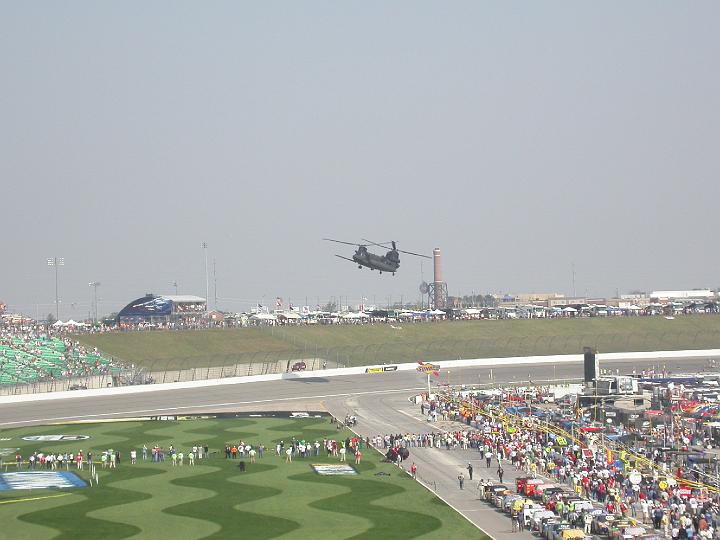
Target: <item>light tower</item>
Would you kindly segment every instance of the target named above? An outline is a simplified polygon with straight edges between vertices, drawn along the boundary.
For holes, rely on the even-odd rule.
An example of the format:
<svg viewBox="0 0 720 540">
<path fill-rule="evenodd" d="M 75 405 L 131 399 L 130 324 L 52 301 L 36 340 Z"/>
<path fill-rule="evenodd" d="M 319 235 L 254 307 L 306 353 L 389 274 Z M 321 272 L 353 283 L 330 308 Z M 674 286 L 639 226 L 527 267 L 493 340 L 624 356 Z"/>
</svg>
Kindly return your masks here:
<svg viewBox="0 0 720 540">
<path fill-rule="evenodd" d="M 56 320 L 59 320 L 59 305 L 58 282 L 58 270 L 59 266 L 64 266 L 64 258 L 60 257 L 53 257 L 51 258 L 47 258 L 47 265 L 50 267 L 54 267 L 55 273 L 55 294 L 56 316 Z"/>
<path fill-rule="evenodd" d="M 208 305 L 209 307 L 209 284 L 208 263 L 207 254 L 208 244 L 204 240 L 201 244 L 201 248 L 203 249 L 204 253 L 205 269 L 206 291 L 206 308 L 205 312 L 207 313 L 209 310 Z"/>
<path fill-rule="evenodd" d="M 98 318 L 98 306 L 97 291 L 97 287 L 101 285 L 101 283 L 97 281 L 89 282 L 89 287 L 93 288 L 93 322 L 97 322 Z"/>
<path fill-rule="evenodd" d="M 444 309 L 447 307 L 448 293 L 447 284 L 443 281 L 442 270 L 442 261 L 440 248 L 434 248 L 433 252 L 434 274 L 433 282 L 428 287 L 428 295 L 434 309 Z"/>
</svg>

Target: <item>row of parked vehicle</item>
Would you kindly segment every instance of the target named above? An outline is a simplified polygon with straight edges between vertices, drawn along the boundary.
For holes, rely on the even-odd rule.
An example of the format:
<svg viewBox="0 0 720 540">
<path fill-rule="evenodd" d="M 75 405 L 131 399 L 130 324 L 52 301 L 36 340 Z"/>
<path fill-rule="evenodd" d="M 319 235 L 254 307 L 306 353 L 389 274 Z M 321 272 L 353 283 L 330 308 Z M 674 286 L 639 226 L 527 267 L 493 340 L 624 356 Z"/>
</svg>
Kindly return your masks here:
<svg viewBox="0 0 720 540">
<path fill-rule="evenodd" d="M 581 497 L 566 485 L 552 483 L 540 478 L 521 477 L 517 479 L 514 491 L 504 484 L 494 484 L 485 486 L 484 495 L 486 501 L 505 513 L 518 516 L 526 529 L 547 540 L 571 540 L 575 539 L 598 540 L 602 537 L 608 537 L 613 540 L 623 540 L 639 538 L 646 540 L 660 540 L 660 536 L 649 534 L 647 530 L 632 520 L 619 515 L 608 513 L 594 505 L 590 500 Z M 591 516 L 590 535 L 585 533 L 585 513 Z M 568 511 L 560 515 L 556 510 L 560 502 Z"/>
</svg>

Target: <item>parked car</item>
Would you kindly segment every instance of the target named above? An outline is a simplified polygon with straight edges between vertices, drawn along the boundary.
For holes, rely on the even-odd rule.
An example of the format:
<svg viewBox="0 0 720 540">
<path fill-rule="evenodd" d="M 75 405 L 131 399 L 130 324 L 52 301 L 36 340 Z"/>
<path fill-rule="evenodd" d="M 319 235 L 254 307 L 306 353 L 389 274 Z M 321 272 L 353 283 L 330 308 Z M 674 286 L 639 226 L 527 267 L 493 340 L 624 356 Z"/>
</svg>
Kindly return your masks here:
<svg viewBox="0 0 720 540">
<path fill-rule="evenodd" d="M 502 511 L 506 513 L 510 513 L 514 507 L 516 507 L 519 503 L 521 506 L 524 501 L 524 497 L 520 495 L 516 494 L 509 494 L 504 497 L 502 501 L 501 507 Z"/>
<path fill-rule="evenodd" d="M 524 488 L 528 480 L 533 479 L 530 477 L 520 477 L 516 479 L 516 489 L 518 493 L 524 493 Z"/>
<path fill-rule="evenodd" d="M 509 495 L 515 495 L 511 491 L 506 488 L 506 489 L 497 492 L 493 495 L 492 502 L 495 507 L 502 509 L 502 504 L 505 497 Z"/>
<path fill-rule="evenodd" d="M 591 501 L 585 499 L 579 498 L 568 498 L 567 502 L 570 508 L 579 513 L 585 510 L 591 511 L 594 507 Z"/>
<path fill-rule="evenodd" d="M 485 488 L 485 500 L 491 503 L 494 503 L 494 497 L 498 494 L 504 494 L 505 491 L 507 491 L 507 486 L 500 484 L 495 484 Z"/>
<path fill-rule="evenodd" d="M 612 522 L 608 535 L 611 539 L 619 540 L 624 538 L 624 532 L 633 526 L 629 519 L 621 517 Z"/>
<path fill-rule="evenodd" d="M 291 371 L 295 372 L 296 371 L 302 371 L 306 370 L 306 363 L 303 361 L 299 361 L 294 363 L 291 367 Z"/>
<path fill-rule="evenodd" d="M 534 493 L 534 497 L 541 499 L 546 489 L 559 488 L 563 487 L 554 483 L 542 483 L 544 484 L 539 484 L 535 486 Z"/>
<path fill-rule="evenodd" d="M 534 531 L 542 532 L 543 520 L 548 520 L 556 517 L 553 511 L 545 509 L 535 510 L 532 514 L 530 521 L 529 528 Z"/>
<path fill-rule="evenodd" d="M 555 525 L 562 522 L 562 518 L 556 515 L 555 516 L 544 520 L 541 526 L 540 535 L 544 538 L 549 538 L 550 529 Z"/>
<path fill-rule="evenodd" d="M 609 514 L 605 512 L 598 514 L 595 516 L 591 525 L 591 532 L 598 535 L 603 536 L 609 533 L 612 522 L 616 520 L 616 516 L 613 514 Z"/>
<path fill-rule="evenodd" d="M 585 534 L 584 530 L 575 528 L 572 528 L 561 531 L 560 540 L 579 540 L 585 538 Z"/>
<path fill-rule="evenodd" d="M 534 503 L 526 503 L 522 509 L 521 516 L 526 528 L 530 528 L 531 521 L 532 517 L 536 512 L 541 511 L 546 511 L 542 505 Z"/>
<path fill-rule="evenodd" d="M 536 478 L 537 479 L 531 479 L 527 480 L 524 486 L 524 495 L 532 497 L 535 493 L 536 486 L 545 483 L 545 480 L 540 479 Z"/>
<path fill-rule="evenodd" d="M 562 540 L 562 535 L 563 531 L 574 528 L 569 522 L 564 521 L 559 523 L 554 524 L 550 529 L 547 538 L 549 540 Z"/>
</svg>

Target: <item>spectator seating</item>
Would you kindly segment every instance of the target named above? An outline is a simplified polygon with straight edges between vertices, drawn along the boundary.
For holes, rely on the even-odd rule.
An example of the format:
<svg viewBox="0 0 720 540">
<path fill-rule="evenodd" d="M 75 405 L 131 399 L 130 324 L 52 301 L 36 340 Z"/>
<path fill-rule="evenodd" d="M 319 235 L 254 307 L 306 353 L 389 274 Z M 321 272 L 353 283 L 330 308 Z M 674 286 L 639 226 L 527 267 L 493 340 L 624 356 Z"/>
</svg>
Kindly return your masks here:
<svg viewBox="0 0 720 540">
<path fill-rule="evenodd" d="M 16 384 L 31 383 L 38 380 L 55 379 L 117 373 L 119 369 L 113 366 L 113 362 L 94 351 L 88 351 L 79 346 L 69 346 L 61 338 L 49 336 L 25 336 L 14 332 L 9 334 L 0 333 L 0 384 Z"/>
</svg>

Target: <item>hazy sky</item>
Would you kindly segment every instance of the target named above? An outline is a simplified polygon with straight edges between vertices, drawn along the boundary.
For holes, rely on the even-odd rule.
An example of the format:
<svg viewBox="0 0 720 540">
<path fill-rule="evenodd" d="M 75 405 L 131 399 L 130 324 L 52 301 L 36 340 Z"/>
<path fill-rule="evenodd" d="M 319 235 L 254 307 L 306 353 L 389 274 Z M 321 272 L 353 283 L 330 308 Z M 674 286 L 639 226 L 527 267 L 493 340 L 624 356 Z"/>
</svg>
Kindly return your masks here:
<svg viewBox="0 0 720 540">
<path fill-rule="evenodd" d="M 101 313 L 112 311 L 146 292 L 171 293 L 176 279 L 181 293 L 206 295 L 202 241 L 208 241 L 210 264 L 216 258 L 219 307 L 238 310 L 280 296 L 298 305 L 340 296 L 379 302 L 419 297 L 420 260 L 404 256 L 396 277 L 360 269 L 332 255 L 352 255 L 352 247 L 328 244 L 320 238 L 397 240 L 401 248 L 430 253 L 434 246 L 442 248 L 449 292 L 572 292 L 571 264 L 575 262 L 578 294 L 607 295 L 619 291 L 720 286 L 718 241 L 720 86 L 719 2 L 423 2 L 419 1 L 143 2 L 0 2 L 0 172 L 3 230 L 0 295 L 12 309 L 43 316 L 54 309 L 54 275 L 46 257 L 63 256 L 66 263 L 60 272 L 61 317 L 86 317 L 91 296 L 90 281 L 100 281 Z M 425 280 L 431 279 L 431 264 L 424 264 Z"/>
</svg>

